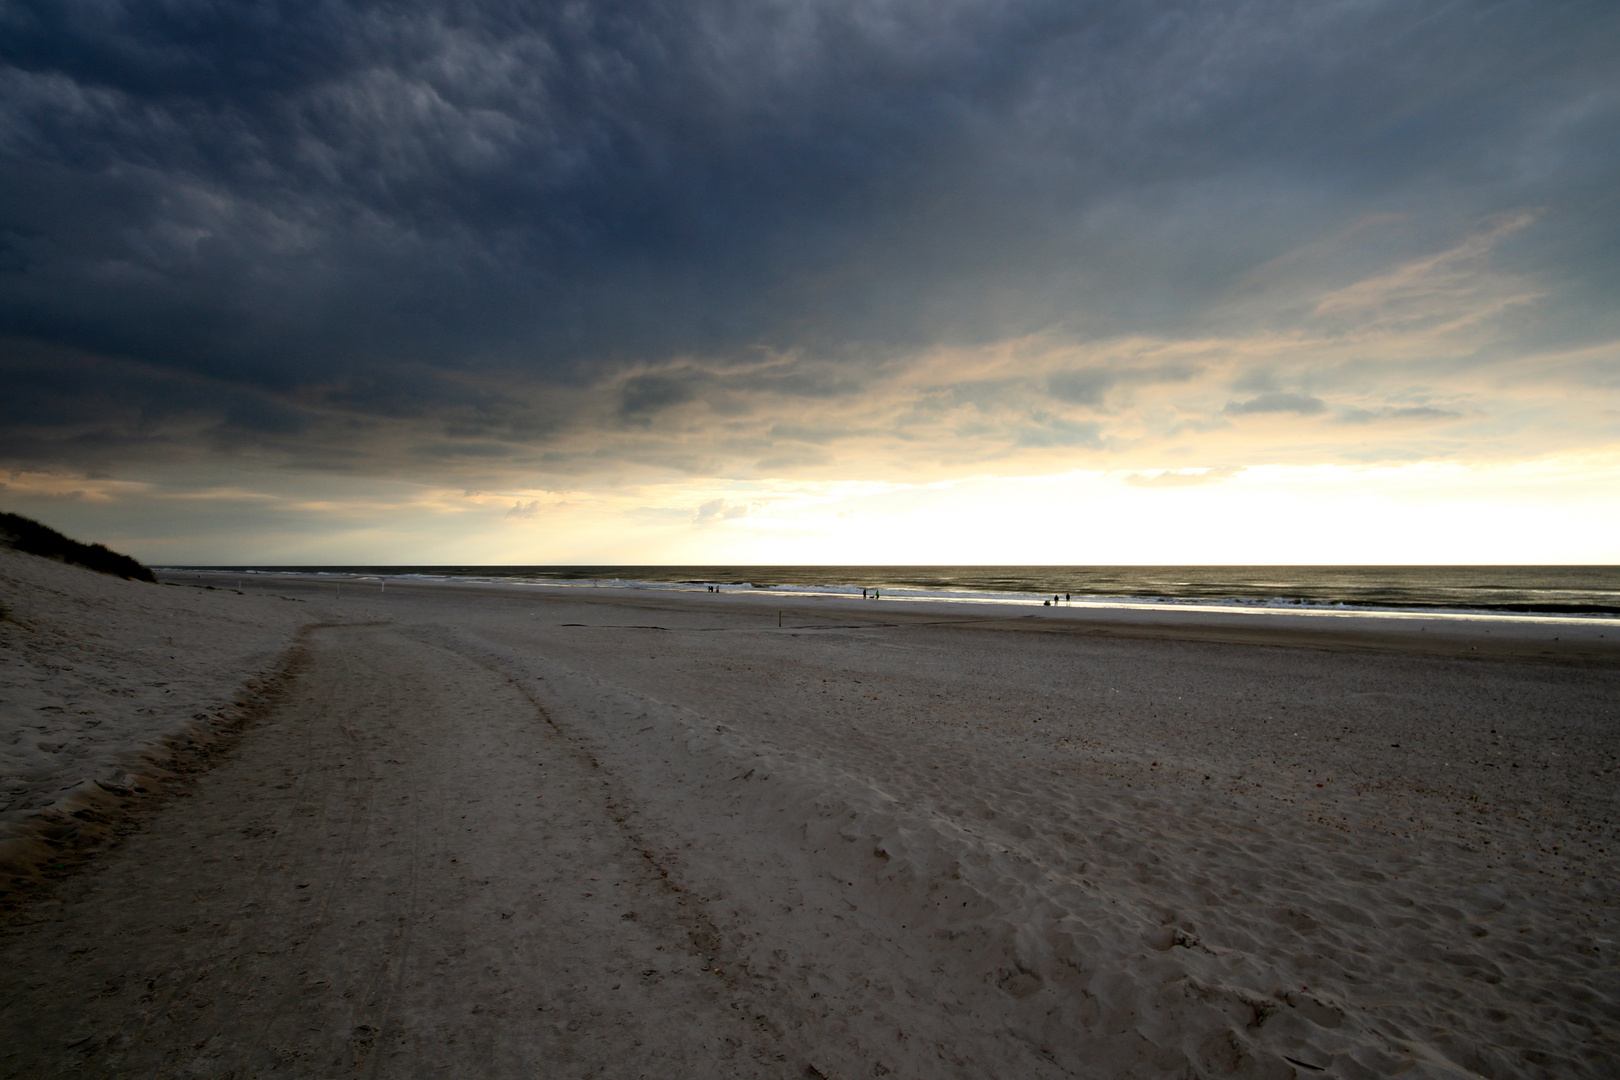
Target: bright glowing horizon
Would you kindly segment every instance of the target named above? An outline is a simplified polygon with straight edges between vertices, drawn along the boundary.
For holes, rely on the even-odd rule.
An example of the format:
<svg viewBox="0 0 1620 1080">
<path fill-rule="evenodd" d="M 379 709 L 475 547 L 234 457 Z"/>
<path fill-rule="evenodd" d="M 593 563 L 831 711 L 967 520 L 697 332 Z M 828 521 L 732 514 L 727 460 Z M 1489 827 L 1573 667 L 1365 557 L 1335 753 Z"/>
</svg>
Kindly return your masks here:
<svg viewBox="0 0 1620 1080">
<path fill-rule="evenodd" d="M 54 506 L 80 533 L 95 536 L 96 509 L 139 503 L 162 522 L 170 505 L 201 499 L 228 510 L 221 533 L 178 540 L 133 531 L 116 539 L 123 548 L 156 565 L 522 565 L 1132 565 L 1614 564 L 1620 505 L 1610 494 L 1620 483 L 1620 458 L 1515 463 L 1484 468 L 1445 464 L 1357 467 L 1260 467 L 1212 477 L 1206 472 L 1115 473 L 1079 472 L 1051 476 L 983 477 L 915 485 L 801 483 L 685 484 L 605 492 L 500 492 L 429 490 L 398 483 L 375 485 L 358 499 L 347 484 L 340 500 L 250 490 L 167 493 L 160 488 L 90 494 Z"/>
</svg>

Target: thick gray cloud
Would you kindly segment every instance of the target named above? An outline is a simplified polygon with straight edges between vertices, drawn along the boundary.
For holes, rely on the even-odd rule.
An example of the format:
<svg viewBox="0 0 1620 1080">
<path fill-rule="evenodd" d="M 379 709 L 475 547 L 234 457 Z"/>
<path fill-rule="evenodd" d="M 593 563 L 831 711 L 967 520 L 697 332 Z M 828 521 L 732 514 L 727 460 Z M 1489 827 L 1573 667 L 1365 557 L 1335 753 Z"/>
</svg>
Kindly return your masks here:
<svg viewBox="0 0 1620 1080">
<path fill-rule="evenodd" d="M 1620 335 L 1612 303 L 1620 240 L 1613 198 L 1620 133 L 1620 8 L 1609 2 L 1088 3 L 1048 0 L 534 3 L 417 1 L 13 0 L 0 9 L 0 323 L 8 458 L 80 464 L 254 451 L 322 467 L 383 469 L 463 458 L 523 460 L 563 431 L 636 430 L 701 407 L 714 425 L 770 401 L 855 399 L 910 352 L 1042 334 L 1076 343 L 1138 333 L 1173 338 L 1283 323 L 1299 314 L 1282 299 L 1244 306 L 1257 272 L 1380 214 L 1403 224 L 1337 249 L 1322 289 L 1456 242 L 1491 215 L 1524 210 L 1537 216 L 1491 254 L 1500 271 L 1546 282 L 1550 297 L 1523 310 L 1498 353 L 1529 341 L 1572 348 Z M 1191 377 L 1186 365 L 1153 371 L 1077 369 L 1045 377 L 1058 402 L 1098 407 L 1115 389 Z M 1097 422 L 1038 414 L 1008 429 L 1019 445 L 1102 446 Z M 1325 411 L 1310 394 L 1274 389 L 1230 406 L 1229 413 Z M 1422 418 L 1393 406 L 1344 418 Z"/>
<path fill-rule="evenodd" d="M 1303 415 L 1319 414 L 1326 411 L 1327 406 L 1321 399 L 1307 394 L 1284 392 L 1269 392 L 1244 401 L 1232 401 L 1226 407 L 1224 412 L 1234 415 L 1277 413 L 1289 413 Z"/>
<path fill-rule="evenodd" d="M 1459 414 L 1453 411 L 1424 406 L 1410 406 L 1406 407 L 1386 407 L 1376 410 L 1359 408 L 1348 410 L 1337 418 L 1339 422 L 1350 424 L 1366 424 L 1384 421 L 1428 421 L 1452 419 L 1457 418 Z"/>
</svg>

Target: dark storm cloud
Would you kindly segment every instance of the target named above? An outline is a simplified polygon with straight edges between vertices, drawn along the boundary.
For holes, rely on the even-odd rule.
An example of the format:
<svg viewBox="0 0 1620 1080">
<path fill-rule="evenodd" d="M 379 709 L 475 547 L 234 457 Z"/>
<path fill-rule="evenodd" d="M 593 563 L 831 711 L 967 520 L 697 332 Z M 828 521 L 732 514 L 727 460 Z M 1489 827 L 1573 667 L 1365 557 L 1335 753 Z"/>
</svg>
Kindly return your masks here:
<svg viewBox="0 0 1620 1080">
<path fill-rule="evenodd" d="M 0 378 L 7 392 L 0 396 L 0 454 L 22 466 L 54 464 L 94 467 L 116 460 L 187 457 L 199 446 L 227 447 L 262 442 L 265 437 L 298 435 L 308 428 L 308 416 L 253 389 L 198 378 L 152 366 L 120 363 L 69 349 L 17 340 L 0 341 Z"/>
<path fill-rule="evenodd" d="M 1372 212 L 1405 215 L 1412 252 L 1440 247 L 1483 215 L 1531 205 L 1542 213 L 1500 259 L 1561 281 L 1563 301 L 1524 318 L 1524 333 L 1574 342 L 1614 327 L 1605 287 L 1617 271 L 1615 43 L 1620 11 L 1613 3 L 1323 3 L 825 2 L 555 3 L 401 1 L 11 0 L 0 16 L 0 334 L 95 370 L 74 387 L 50 364 L 11 363 L 7 452 L 38 456 L 183 443 L 330 445 L 339 415 L 424 425 L 421 454 L 486 456 L 581 422 L 641 425 L 698 396 L 737 414 L 746 394 L 834 398 L 861 393 L 872 357 L 1044 331 L 1081 339 L 1124 333 L 1188 334 L 1251 270 Z M 1094 406 L 1129 374 L 1081 370 L 1049 378 L 1057 400 Z M 1052 419 L 1018 437 L 1060 445 L 1096 445 L 1096 426 Z M 615 398 L 583 421 L 543 387 L 600 387 Z M 1268 412 L 1271 394 L 1232 408 Z M 762 369 L 761 354 L 795 359 Z"/>
<path fill-rule="evenodd" d="M 621 391 L 620 414 L 628 419 L 642 419 L 670 407 L 690 400 L 696 395 L 690 380 L 680 380 L 658 376 L 649 375 L 633 377 L 626 382 Z"/>
<path fill-rule="evenodd" d="M 225 426 L 243 431 L 277 435 L 299 434 L 310 426 L 310 417 L 306 413 L 262 397 L 238 393 L 225 410 Z"/>
</svg>

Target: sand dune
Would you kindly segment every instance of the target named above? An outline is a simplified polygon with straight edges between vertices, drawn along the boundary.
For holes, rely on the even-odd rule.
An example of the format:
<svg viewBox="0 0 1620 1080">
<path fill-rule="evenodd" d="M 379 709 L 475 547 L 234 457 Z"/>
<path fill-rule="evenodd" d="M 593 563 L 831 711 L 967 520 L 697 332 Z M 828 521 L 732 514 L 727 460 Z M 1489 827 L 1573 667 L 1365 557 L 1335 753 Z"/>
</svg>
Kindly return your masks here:
<svg viewBox="0 0 1620 1080">
<path fill-rule="evenodd" d="M 1564 654 L 1542 632 L 1494 624 L 1493 659 L 1480 659 L 1454 624 L 1443 642 L 1289 632 L 1298 648 L 1255 644 L 1250 622 L 1118 625 L 1029 628 L 995 612 L 948 618 L 858 604 L 763 605 L 750 598 L 391 585 L 386 595 L 284 582 L 257 586 L 312 622 L 300 669 L 223 762 L 143 819 L 139 833 L 30 901 L 0 947 L 17 980 L 6 990 L 0 1060 L 13 1076 L 70 1071 L 221 1075 L 1274 1076 L 1609 1076 L 1617 1059 L 1615 771 L 1620 765 L 1620 669 L 1592 631 Z M 209 595 L 258 613 L 272 597 Z"/>
<path fill-rule="evenodd" d="M 108 808 L 178 766 L 176 754 L 195 748 L 238 717 L 262 680 L 270 677 L 299 627 L 311 621 L 307 604 L 261 595 L 248 598 L 218 589 L 167 587 L 125 580 L 0 547 L 0 849 L 0 883 L 9 875 L 31 875 L 38 863 L 100 833 Z"/>
</svg>

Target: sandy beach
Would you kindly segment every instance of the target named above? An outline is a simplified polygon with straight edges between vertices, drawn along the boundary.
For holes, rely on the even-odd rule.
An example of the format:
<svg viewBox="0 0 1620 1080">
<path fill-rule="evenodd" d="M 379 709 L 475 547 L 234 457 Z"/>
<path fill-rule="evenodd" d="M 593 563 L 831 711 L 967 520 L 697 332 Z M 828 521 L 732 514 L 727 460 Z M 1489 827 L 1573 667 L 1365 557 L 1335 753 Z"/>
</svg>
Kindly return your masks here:
<svg viewBox="0 0 1620 1080">
<path fill-rule="evenodd" d="M 1616 622 L 1019 608 L 394 581 L 180 575 L 146 586 L 0 551 L 7 910 L 0 939 L 0 1070 L 4 1076 L 1117 1077 L 1608 1077 L 1620 1061 L 1620 639 Z"/>
</svg>

